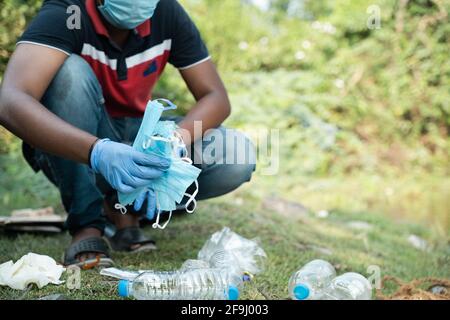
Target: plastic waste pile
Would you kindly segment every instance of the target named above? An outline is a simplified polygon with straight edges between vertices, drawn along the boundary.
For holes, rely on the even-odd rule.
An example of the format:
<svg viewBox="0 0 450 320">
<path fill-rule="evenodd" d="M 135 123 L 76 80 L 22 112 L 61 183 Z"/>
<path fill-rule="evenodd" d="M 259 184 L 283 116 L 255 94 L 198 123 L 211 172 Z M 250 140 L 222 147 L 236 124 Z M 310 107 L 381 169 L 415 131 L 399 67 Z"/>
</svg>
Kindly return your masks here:
<svg viewBox="0 0 450 320">
<path fill-rule="evenodd" d="M 249 240 L 233 232 L 226 227 L 210 236 L 198 254 L 197 259 L 187 259 L 178 271 L 154 271 L 150 270 L 130 271 L 124 271 L 114 268 L 102 269 L 101 274 L 121 279 L 118 286 L 119 295 L 123 297 L 133 297 L 140 300 L 237 300 L 245 282 L 251 280 L 253 276 L 263 271 L 267 256 L 256 240 Z M 335 268 L 329 262 L 317 259 L 306 264 L 293 274 L 289 281 L 288 288 L 290 297 L 295 300 L 370 300 L 372 296 L 372 288 L 370 282 L 361 274 L 350 272 L 337 276 Z"/>
<path fill-rule="evenodd" d="M 289 281 L 289 293 L 292 299 L 297 300 L 370 300 L 372 295 L 372 288 L 370 283 L 365 277 L 360 274 L 352 272 L 345 273 L 337 277 L 334 267 L 329 262 L 317 259 L 310 262 L 305 265 L 299 270 L 292 275 Z"/>
<path fill-rule="evenodd" d="M 175 300 L 235 300 L 239 298 L 239 294 L 244 282 L 250 280 L 255 275 L 263 271 L 266 254 L 256 241 L 247 239 L 233 232 L 228 228 L 223 228 L 222 230 L 214 233 L 199 252 L 197 259 L 190 259 L 185 261 L 179 270 L 173 271 L 164 271 L 142 270 L 137 272 L 120 270 L 115 268 L 108 268 L 101 271 L 102 275 L 119 278 L 118 291 L 121 297 L 133 297 L 140 300 L 158 300 L 162 299 Z"/>
</svg>

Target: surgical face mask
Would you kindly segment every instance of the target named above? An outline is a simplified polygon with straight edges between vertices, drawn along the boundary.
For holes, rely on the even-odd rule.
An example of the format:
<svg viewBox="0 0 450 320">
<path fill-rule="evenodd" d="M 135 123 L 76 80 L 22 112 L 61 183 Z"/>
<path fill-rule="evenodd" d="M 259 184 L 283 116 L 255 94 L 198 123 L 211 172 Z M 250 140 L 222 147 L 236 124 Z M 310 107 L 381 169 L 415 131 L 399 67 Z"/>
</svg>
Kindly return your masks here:
<svg viewBox="0 0 450 320">
<path fill-rule="evenodd" d="M 130 30 L 135 28 L 152 17 L 159 1 L 160 0 L 105 0 L 103 5 L 99 6 L 98 9 L 106 20 L 114 26 L 120 29 L 126 29 Z"/>
<path fill-rule="evenodd" d="M 198 192 L 198 184 L 196 180 L 199 175 L 201 170 L 193 166 L 191 160 L 187 156 L 187 150 L 180 136 L 176 131 L 177 127 L 173 121 L 159 121 L 161 116 L 164 111 L 177 108 L 170 101 L 162 99 L 153 101 L 149 102 L 139 131 L 133 145 L 135 150 L 149 154 L 155 154 L 167 157 L 171 159 L 171 166 L 160 178 L 156 179 L 150 180 L 148 186 L 138 189 L 131 193 L 125 194 L 119 193 L 119 203 L 115 207 L 123 213 L 126 213 L 125 206 L 132 204 L 141 193 L 149 189 L 154 190 L 156 198 L 157 208 L 157 216 L 154 228 L 164 229 L 170 220 L 172 211 L 176 210 L 176 204 L 180 204 L 184 197 L 189 197 L 186 204 L 187 212 L 191 213 L 195 210 L 196 204 L 195 198 Z M 162 211 L 169 212 L 169 218 L 165 224 L 161 226 L 159 222 Z M 196 189 L 193 194 L 187 194 L 186 191 L 194 182 Z M 169 106 L 164 108 L 163 103 Z"/>
</svg>

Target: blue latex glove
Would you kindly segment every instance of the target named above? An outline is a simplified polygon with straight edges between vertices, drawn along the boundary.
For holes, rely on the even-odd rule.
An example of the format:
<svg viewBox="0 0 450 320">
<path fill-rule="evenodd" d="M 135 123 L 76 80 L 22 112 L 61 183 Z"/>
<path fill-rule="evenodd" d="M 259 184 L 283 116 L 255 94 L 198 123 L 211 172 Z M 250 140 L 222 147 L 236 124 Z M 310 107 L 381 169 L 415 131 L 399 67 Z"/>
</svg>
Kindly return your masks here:
<svg viewBox="0 0 450 320">
<path fill-rule="evenodd" d="M 165 171 L 169 169 L 171 161 L 167 158 L 156 155 L 151 155 L 142 153 L 135 150 L 132 147 L 125 144 L 114 142 L 108 139 L 104 139 L 97 142 L 92 150 L 90 162 L 92 167 L 95 172 L 101 174 L 115 190 L 124 193 L 129 193 L 138 188 L 148 185 L 149 180 L 161 177 Z"/>
<path fill-rule="evenodd" d="M 140 194 L 134 203 L 134 210 L 136 211 L 140 211 L 142 207 L 146 199 L 147 201 L 146 216 L 149 220 L 153 220 L 155 216 L 156 212 L 156 199 L 155 192 L 151 189 Z"/>
</svg>

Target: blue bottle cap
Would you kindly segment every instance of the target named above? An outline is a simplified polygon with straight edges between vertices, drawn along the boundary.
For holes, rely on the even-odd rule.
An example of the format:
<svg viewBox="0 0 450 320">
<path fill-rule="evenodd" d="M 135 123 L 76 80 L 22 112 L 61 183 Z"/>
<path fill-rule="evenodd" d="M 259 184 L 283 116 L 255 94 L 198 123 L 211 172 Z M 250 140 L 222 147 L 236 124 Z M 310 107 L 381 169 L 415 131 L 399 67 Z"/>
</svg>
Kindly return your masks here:
<svg viewBox="0 0 450 320">
<path fill-rule="evenodd" d="M 309 297 L 310 293 L 310 292 L 309 288 L 305 285 L 301 284 L 298 284 L 294 289 L 293 291 L 294 295 L 297 300 L 304 300 Z"/>
<path fill-rule="evenodd" d="M 129 295 L 129 289 L 128 291 L 129 285 L 129 281 L 127 280 L 120 280 L 118 284 L 118 293 L 120 297 L 128 297 Z"/>
<path fill-rule="evenodd" d="M 240 295 L 238 287 L 233 285 L 230 285 L 228 288 L 228 299 L 231 300 L 238 300 Z"/>
</svg>

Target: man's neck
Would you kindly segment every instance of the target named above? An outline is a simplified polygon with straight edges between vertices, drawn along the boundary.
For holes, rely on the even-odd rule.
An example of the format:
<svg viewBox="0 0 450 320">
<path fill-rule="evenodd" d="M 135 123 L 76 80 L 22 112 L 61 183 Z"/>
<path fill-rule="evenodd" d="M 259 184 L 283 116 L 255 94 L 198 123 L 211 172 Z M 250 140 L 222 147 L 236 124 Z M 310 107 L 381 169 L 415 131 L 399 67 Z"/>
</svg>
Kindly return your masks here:
<svg viewBox="0 0 450 320">
<path fill-rule="evenodd" d="M 112 25 L 104 18 L 102 14 L 98 11 L 100 17 L 107 30 L 112 41 L 122 49 L 125 45 L 130 34 L 131 30 L 118 29 Z M 97 5 L 102 5 L 104 1 L 98 0 L 96 1 Z"/>
<path fill-rule="evenodd" d="M 111 40 L 121 48 L 123 48 L 124 47 L 131 32 L 130 30 L 125 30 L 119 29 L 113 26 L 106 21 L 104 21 L 106 27 L 110 36 Z"/>
</svg>

